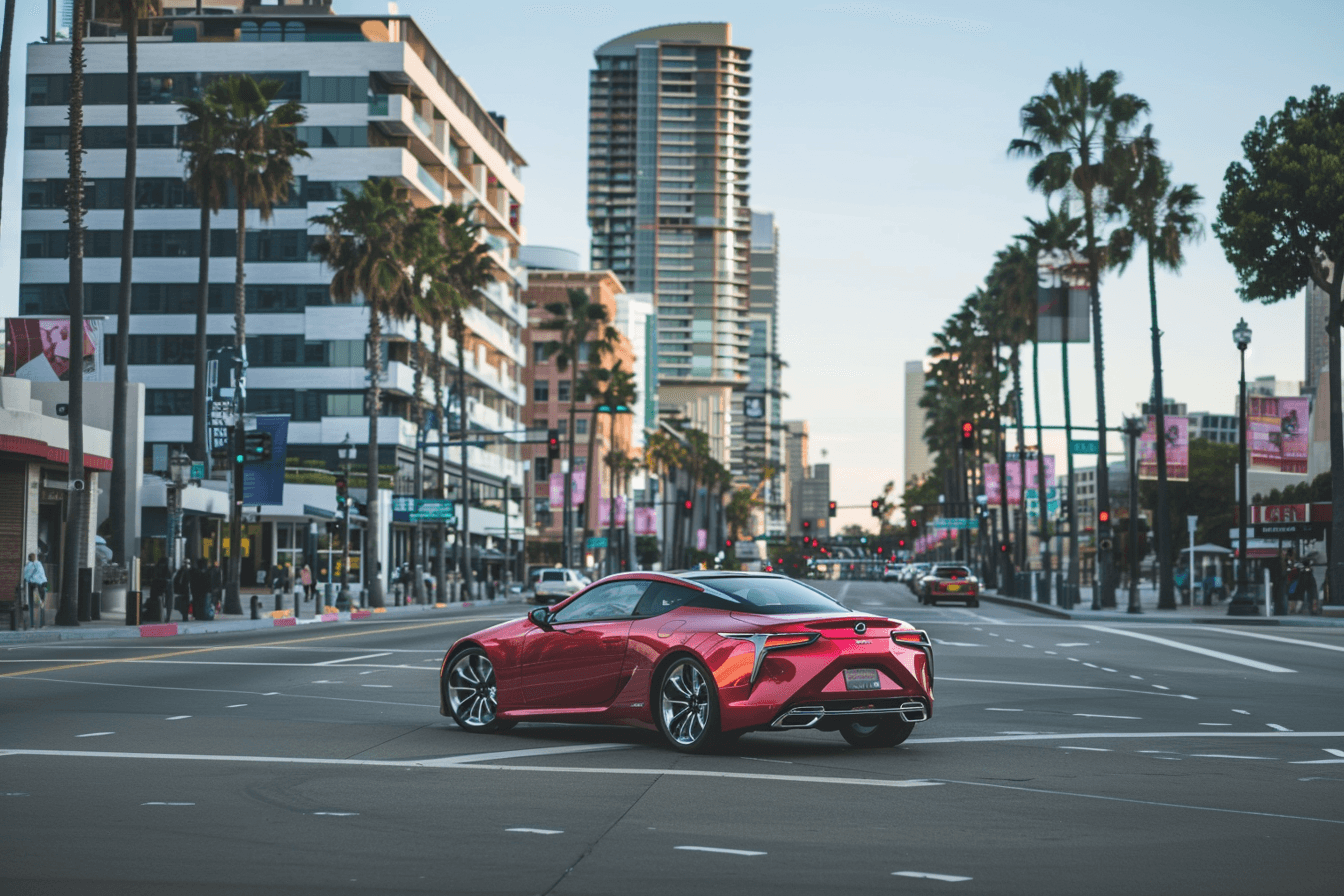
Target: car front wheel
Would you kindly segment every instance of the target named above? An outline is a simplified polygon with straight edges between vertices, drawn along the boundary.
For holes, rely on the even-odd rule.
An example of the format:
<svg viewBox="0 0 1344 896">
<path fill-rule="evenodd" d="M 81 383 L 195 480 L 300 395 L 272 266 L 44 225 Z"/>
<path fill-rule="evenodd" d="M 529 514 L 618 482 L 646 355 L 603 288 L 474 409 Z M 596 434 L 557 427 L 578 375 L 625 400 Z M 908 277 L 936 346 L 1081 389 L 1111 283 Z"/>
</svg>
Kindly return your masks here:
<svg viewBox="0 0 1344 896">
<path fill-rule="evenodd" d="M 691 657 L 682 657 L 671 663 L 660 678 L 657 693 L 657 720 L 660 730 L 673 748 L 683 752 L 694 753 L 703 752 L 711 748 L 718 736 L 719 715 L 716 697 L 710 684 L 709 675 L 704 666 Z"/>
<path fill-rule="evenodd" d="M 913 730 L 915 723 L 906 721 L 898 717 L 869 722 L 851 721 L 844 723 L 840 729 L 842 736 L 853 747 L 866 748 L 893 747 L 905 741 Z"/>
<path fill-rule="evenodd" d="M 464 730 L 475 733 L 497 732 L 513 727 L 513 723 L 498 718 L 496 714 L 498 705 L 496 676 L 491 662 L 481 648 L 472 647 L 459 652 L 452 660 L 445 674 L 444 685 L 448 706 L 455 721 Z"/>
</svg>

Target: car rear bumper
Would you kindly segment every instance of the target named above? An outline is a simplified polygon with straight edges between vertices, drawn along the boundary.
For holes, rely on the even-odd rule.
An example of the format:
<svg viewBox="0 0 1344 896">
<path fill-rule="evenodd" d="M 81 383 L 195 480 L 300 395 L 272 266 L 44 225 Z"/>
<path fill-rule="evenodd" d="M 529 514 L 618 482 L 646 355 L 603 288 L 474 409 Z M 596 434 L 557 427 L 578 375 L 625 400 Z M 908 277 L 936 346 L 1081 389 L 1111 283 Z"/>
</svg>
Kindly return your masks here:
<svg viewBox="0 0 1344 896">
<path fill-rule="evenodd" d="M 855 719 L 872 721 L 879 718 L 897 716 L 908 722 L 922 722 L 931 718 L 931 703 L 921 698 L 890 698 L 865 702 L 841 701 L 795 706 L 780 714 L 769 726 L 776 729 L 825 728 L 834 727 L 842 722 Z"/>
</svg>

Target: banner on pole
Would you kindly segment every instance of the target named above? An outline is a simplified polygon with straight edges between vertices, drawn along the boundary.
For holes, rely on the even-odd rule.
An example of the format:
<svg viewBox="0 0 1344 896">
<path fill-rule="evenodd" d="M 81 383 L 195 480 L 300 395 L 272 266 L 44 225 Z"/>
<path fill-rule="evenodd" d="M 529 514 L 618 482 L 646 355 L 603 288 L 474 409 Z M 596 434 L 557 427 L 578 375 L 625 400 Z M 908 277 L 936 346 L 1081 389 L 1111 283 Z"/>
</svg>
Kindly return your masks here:
<svg viewBox="0 0 1344 896">
<path fill-rule="evenodd" d="M 1165 436 L 1167 477 L 1169 481 L 1189 481 L 1189 417 L 1168 415 L 1164 419 L 1166 430 Z M 1145 430 L 1138 440 L 1138 474 L 1140 479 L 1154 480 L 1158 478 L 1156 417 L 1149 414 Z"/>
<path fill-rule="evenodd" d="M 1022 487 L 1020 461 L 1012 460 L 1004 464 L 1007 481 L 1007 504 L 1014 506 L 1021 505 L 1023 491 Z M 996 505 L 1001 503 L 1001 484 L 999 476 L 999 465 L 995 463 L 985 463 L 983 470 L 983 479 L 987 505 Z M 1026 469 L 1027 488 L 1033 490 L 1038 487 L 1038 466 L 1036 458 L 1025 461 Z M 1055 459 L 1053 455 L 1044 456 L 1045 476 L 1048 484 L 1055 483 Z"/>
<path fill-rule="evenodd" d="M 564 505 L 564 474 L 559 472 L 550 473 L 548 484 L 549 503 L 550 509 L 561 509 Z M 570 474 L 572 478 L 571 493 L 571 507 L 575 507 L 583 503 L 586 480 L 586 471 L 578 470 Z"/>
<path fill-rule="evenodd" d="M 657 507 L 635 507 L 634 512 L 634 519 L 635 535 L 640 536 L 651 536 L 657 534 Z"/>
<path fill-rule="evenodd" d="M 1248 468 L 1302 474 L 1307 473 L 1309 408 L 1309 399 L 1305 397 L 1249 397 L 1247 404 L 1247 441 L 1249 456 Z"/>
<path fill-rule="evenodd" d="M 1060 250 L 1042 250 L 1038 255 L 1038 291 L 1037 340 L 1043 343 L 1077 342 L 1085 343 L 1090 341 L 1089 292 L 1087 280 L 1087 264 L 1081 255 Z"/>
<path fill-rule="evenodd" d="M 102 381 L 104 377 L 103 352 L 103 319 L 85 317 L 83 341 L 72 337 L 69 317 L 44 319 L 30 318 L 11 318 L 6 320 L 6 347 L 4 375 L 40 382 L 69 381 L 72 367 L 82 369 L 84 381 Z"/>
</svg>

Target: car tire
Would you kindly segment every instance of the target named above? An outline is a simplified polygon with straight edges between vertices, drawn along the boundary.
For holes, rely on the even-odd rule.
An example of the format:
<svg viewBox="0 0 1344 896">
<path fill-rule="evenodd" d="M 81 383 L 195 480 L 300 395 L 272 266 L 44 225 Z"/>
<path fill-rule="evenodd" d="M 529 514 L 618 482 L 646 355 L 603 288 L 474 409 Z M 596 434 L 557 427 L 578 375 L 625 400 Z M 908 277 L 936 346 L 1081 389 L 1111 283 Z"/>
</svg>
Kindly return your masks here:
<svg viewBox="0 0 1344 896">
<path fill-rule="evenodd" d="M 978 599 L 973 599 L 975 600 L 968 601 L 967 606 L 971 608 L 978 608 L 980 604 L 979 603 Z"/>
<path fill-rule="evenodd" d="M 455 722 L 464 730 L 473 733 L 503 732 L 511 728 L 516 723 L 498 718 L 496 714 L 498 705 L 496 680 L 493 665 L 480 647 L 469 647 L 454 655 L 444 672 L 443 683 L 445 701 Z"/>
<path fill-rule="evenodd" d="M 719 740 L 719 707 L 711 676 L 700 662 L 690 656 L 679 656 L 668 665 L 659 678 L 656 691 L 655 717 L 658 727 L 670 746 L 681 752 L 702 753 L 711 750 Z"/>
<path fill-rule="evenodd" d="M 883 719 L 873 722 L 848 721 L 841 725 L 840 731 L 845 740 L 852 746 L 859 748 L 871 748 L 894 747 L 905 741 L 913 730 L 915 723 L 897 717 Z"/>
</svg>

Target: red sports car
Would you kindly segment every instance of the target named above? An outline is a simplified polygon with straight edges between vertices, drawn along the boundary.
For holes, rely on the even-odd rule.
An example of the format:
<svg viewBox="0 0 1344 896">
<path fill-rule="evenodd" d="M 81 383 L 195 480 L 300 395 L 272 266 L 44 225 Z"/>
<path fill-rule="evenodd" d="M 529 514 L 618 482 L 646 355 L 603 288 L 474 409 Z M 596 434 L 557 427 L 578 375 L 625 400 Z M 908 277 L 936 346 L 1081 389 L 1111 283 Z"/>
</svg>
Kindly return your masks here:
<svg viewBox="0 0 1344 896">
<path fill-rule="evenodd" d="M 441 712 L 470 732 L 503 731 L 527 719 L 626 724 L 660 731 L 674 749 L 697 753 L 747 731 L 807 728 L 838 731 L 855 747 L 893 746 L 907 739 L 915 724 L 931 716 L 933 673 L 931 639 L 905 622 L 849 610 L 825 594 L 798 581 L 777 575 L 709 572 L 672 575 L 638 572 L 606 577 L 553 607 L 539 607 L 523 618 L 484 629 L 457 641 L 445 656 L 440 673 Z"/>
</svg>

